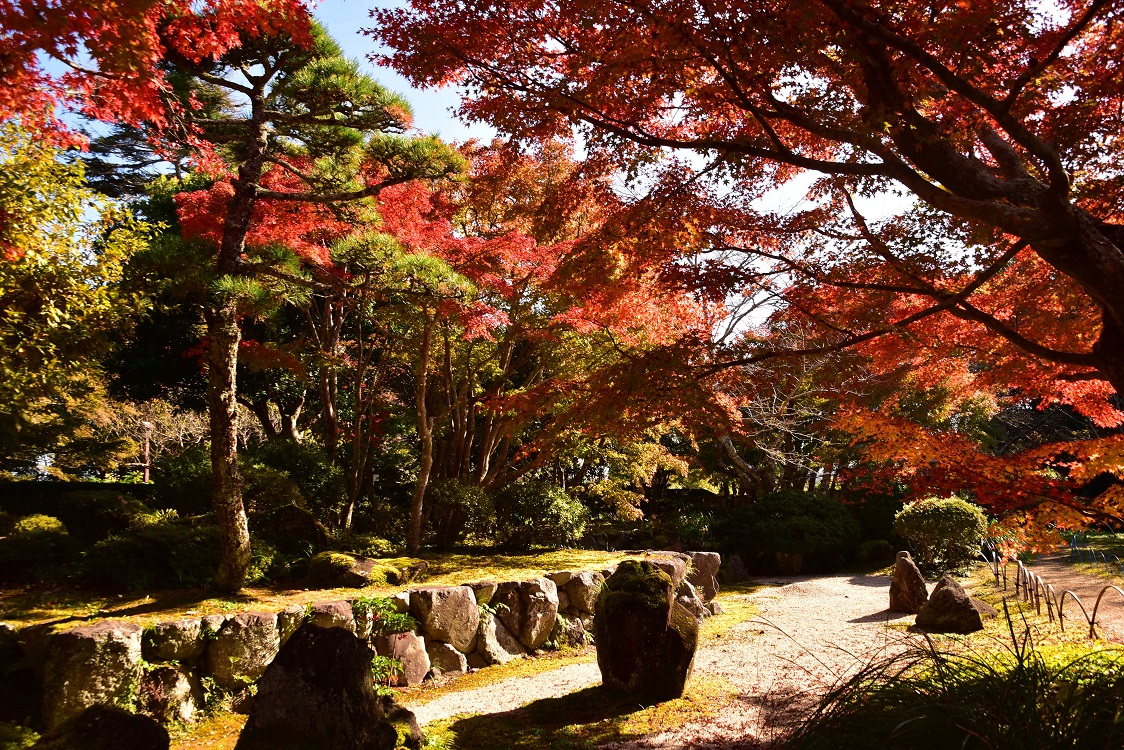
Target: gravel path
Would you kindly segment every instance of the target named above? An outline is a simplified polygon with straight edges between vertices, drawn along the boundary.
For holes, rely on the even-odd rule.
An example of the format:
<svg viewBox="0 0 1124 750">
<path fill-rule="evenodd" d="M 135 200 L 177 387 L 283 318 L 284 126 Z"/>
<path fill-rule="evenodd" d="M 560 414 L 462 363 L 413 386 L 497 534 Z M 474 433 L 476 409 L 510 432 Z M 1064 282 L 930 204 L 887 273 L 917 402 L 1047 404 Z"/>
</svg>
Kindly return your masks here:
<svg viewBox="0 0 1124 750">
<path fill-rule="evenodd" d="M 910 616 L 887 612 L 889 577 L 839 576 L 835 577 L 784 577 L 765 580 L 766 588 L 748 596 L 762 612 L 759 617 L 735 627 L 697 652 L 695 675 L 723 678 L 737 693 L 734 703 L 723 713 L 702 725 L 688 725 L 677 730 L 610 746 L 616 750 L 636 748 L 757 748 L 774 737 L 780 728 L 807 709 L 824 689 L 888 649 L 903 648 L 908 636 L 899 629 L 887 628 L 887 624 Z M 562 695 L 599 683 L 600 677 L 596 664 L 578 664 L 529 677 L 516 678 L 478 689 L 451 694 L 413 709 L 421 724 L 459 714 L 488 714 L 507 711 L 538 699 Z"/>
<path fill-rule="evenodd" d="M 1114 583 L 1121 585 L 1120 580 L 1083 573 L 1070 564 L 1068 551 L 1041 556 L 1028 568 L 1046 583 L 1053 586 L 1055 593 L 1060 600 L 1064 591 L 1069 590 L 1076 594 L 1086 609 L 1088 617 L 1092 617 L 1097 598 L 1105 587 Z M 1112 591 L 1107 591 L 1104 596 L 1096 617 L 1098 635 L 1102 638 L 1124 643 L 1124 598 Z M 1069 596 L 1063 607 L 1066 621 L 1066 633 L 1072 627 L 1080 631 L 1087 628 L 1087 622 L 1080 609 Z M 1007 595 L 1013 597 L 1014 565 L 1008 569 L 1009 588 Z"/>
</svg>

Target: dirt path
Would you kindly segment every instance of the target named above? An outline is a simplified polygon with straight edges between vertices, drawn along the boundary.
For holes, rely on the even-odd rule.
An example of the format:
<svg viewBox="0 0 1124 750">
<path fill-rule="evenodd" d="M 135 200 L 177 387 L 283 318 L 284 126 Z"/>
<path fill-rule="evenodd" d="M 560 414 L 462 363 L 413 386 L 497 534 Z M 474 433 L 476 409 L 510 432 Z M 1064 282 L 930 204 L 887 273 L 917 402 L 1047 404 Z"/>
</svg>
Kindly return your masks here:
<svg viewBox="0 0 1124 750">
<path fill-rule="evenodd" d="M 778 728 L 806 709 L 825 688 L 887 650 L 903 648 L 909 637 L 901 630 L 886 625 L 910 616 L 886 612 L 889 581 L 888 577 L 838 576 L 817 578 L 787 577 L 765 580 L 766 588 L 749 596 L 761 611 L 761 616 L 737 626 L 697 652 L 695 675 L 720 678 L 733 687 L 737 698 L 727 711 L 702 725 L 689 725 L 670 733 L 653 735 L 613 748 L 754 748 L 774 737 Z M 509 710 L 540 698 L 557 696 L 599 683 L 600 676 L 596 664 L 579 664 L 530 677 L 512 679 L 483 688 L 451 694 L 414 709 L 421 724 L 459 714 L 490 714 Z"/>
<path fill-rule="evenodd" d="M 1069 590 L 1076 594 L 1087 613 L 1087 617 L 1092 617 L 1098 596 L 1105 587 L 1114 583 L 1124 589 L 1124 584 L 1120 580 L 1083 573 L 1068 562 L 1069 552 L 1060 552 L 1040 557 L 1028 567 L 1047 584 L 1051 584 L 1060 602 L 1064 591 Z M 1124 598 L 1111 590 L 1105 593 L 1096 615 L 1097 633 L 1101 638 L 1124 643 Z M 1063 610 L 1065 616 L 1067 634 L 1070 628 L 1087 629 L 1087 621 L 1080 610 L 1070 597 L 1066 597 Z M 1008 572 L 1008 595 L 1012 597 L 1015 568 L 1011 567 Z"/>
</svg>

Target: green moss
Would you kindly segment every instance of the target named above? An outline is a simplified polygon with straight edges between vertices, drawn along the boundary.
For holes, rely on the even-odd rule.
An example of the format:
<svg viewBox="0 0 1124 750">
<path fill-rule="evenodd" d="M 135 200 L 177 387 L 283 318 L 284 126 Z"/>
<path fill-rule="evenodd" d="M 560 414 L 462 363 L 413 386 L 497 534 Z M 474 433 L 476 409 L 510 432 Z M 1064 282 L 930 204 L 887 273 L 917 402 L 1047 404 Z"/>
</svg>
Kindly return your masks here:
<svg viewBox="0 0 1124 750">
<path fill-rule="evenodd" d="M 662 608 L 667 609 L 670 605 L 669 594 L 672 589 L 673 582 L 669 575 L 647 561 L 635 560 L 627 560 L 620 563 L 615 573 L 607 579 L 602 587 L 597 606 L 599 611 L 611 612 L 618 607 L 626 606 L 631 607 L 639 606 L 655 609 Z"/>
</svg>

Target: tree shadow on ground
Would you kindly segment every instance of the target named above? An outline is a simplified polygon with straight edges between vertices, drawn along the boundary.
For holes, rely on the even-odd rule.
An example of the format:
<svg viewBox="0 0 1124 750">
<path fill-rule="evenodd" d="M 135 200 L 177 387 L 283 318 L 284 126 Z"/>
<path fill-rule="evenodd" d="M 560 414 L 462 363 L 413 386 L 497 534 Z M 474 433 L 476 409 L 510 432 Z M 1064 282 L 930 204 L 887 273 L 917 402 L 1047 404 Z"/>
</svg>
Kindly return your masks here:
<svg viewBox="0 0 1124 750">
<path fill-rule="evenodd" d="M 511 711 L 466 717 L 456 717 L 427 725 L 425 732 L 431 743 L 458 750 L 590 750 L 604 743 L 626 741 L 675 728 L 696 721 L 704 721 L 732 697 L 704 682 L 694 684 L 683 698 L 659 703 L 634 695 L 611 691 L 601 686 L 590 687 L 561 697 L 541 699 Z"/>
</svg>

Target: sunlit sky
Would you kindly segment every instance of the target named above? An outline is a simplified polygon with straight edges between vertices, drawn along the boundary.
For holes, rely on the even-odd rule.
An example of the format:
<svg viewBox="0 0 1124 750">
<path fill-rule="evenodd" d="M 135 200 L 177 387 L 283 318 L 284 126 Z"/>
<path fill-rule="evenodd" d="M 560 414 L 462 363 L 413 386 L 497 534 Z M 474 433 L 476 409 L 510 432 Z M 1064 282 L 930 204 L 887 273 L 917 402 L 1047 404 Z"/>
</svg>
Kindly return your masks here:
<svg viewBox="0 0 1124 750">
<path fill-rule="evenodd" d="M 410 104 L 415 116 L 415 127 L 426 133 L 435 133 L 450 141 L 462 141 L 471 138 L 490 139 L 495 131 L 481 124 L 466 125 L 451 113 L 459 104 L 460 100 L 456 89 L 426 90 L 415 89 L 403 78 L 390 69 L 376 66 L 368 61 L 367 56 L 379 49 L 372 38 L 360 34 L 360 29 L 373 25 L 368 12 L 375 7 L 392 7 L 404 4 L 390 0 L 324 0 L 315 7 L 314 13 L 349 56 L 359 61 L 369 73 L 385 86 L 404 96 Z"/>
</svg>

